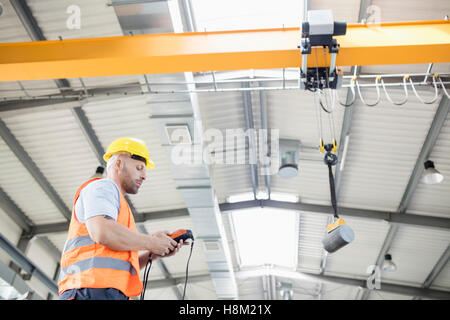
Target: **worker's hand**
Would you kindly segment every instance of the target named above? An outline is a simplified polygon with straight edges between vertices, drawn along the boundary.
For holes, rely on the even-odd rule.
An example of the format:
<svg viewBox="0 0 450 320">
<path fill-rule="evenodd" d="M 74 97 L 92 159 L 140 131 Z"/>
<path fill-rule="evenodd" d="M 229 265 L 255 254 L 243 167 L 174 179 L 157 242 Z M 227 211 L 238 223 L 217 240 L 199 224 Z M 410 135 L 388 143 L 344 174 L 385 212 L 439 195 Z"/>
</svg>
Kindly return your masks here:
<svg viewBox="0 0 450 320">
<path fill-rule="evenodd" d="M 169 254 L 177 247 L 177 243 L 169 236 L 171 234 L 167 231 L 159 231 L 154 233 L 150 236 L 150 238 L 151 242 L 149 250 L 150 251 L 154 254 L 161 256 L 164 256 Z"/>
<path fill-rule="evenodd" d="M 157 258 L 164 257 L 164 258 L 172 256 L 177 253 L 180 249 L 182 245 L 189 245 L 189 243 L 183 243 L 183 240 L 180 240 L 176 247 L 170 253 L 163 256 L 161 256 L 153 254 L 152 258 L 154 261 L 156 257 Z"/>
</svg>

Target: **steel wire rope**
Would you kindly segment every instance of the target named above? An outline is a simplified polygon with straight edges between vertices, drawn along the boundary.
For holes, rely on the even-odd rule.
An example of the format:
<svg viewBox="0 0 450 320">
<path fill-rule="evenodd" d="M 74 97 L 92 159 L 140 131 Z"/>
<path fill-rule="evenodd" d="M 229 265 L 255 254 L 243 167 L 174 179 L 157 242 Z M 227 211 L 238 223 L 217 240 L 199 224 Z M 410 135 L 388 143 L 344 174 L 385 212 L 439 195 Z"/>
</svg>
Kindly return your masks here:
<svg viewBox="0 0 450 320">
<path fill-rule="evenodd" d="M 315 92 L 317 93 L 319 100 L 319 104 L 321 105 L 320 91 L 319 84 L 319 77 L 318 64 L 317 51 L 315 51 L 316 67 L 315 66 L 316 71 L 317 83 L 317 87 Z M 319 114 L 320 132 L 320 141 L 319 145 L 321 149 L 321 147 L 323 143 L 323 130 L 321 112 L 319 108 Z M 315 98 L 314 101 L 315 103 Z M 316 103 L 315 104 L 316 106 Z"/>
<path fill-rule="evenodd" d="M 323 141 L 322 138 L 322 123 L 323 122 L 319 121 L 319 117 L 320 109 L 316 102 L 316 92 L 314 92 L 314 108 L 316 115 L 317 133 L 318 131 L 319 137 L 319 145 L 320 147 L 320 142 Z"/>
<path fill-rule="evenodd" d="M 336 132 L 334 122 L 334 118 L 333 114 L 335 103 L 334 99 L 334 95 L 332 93 L 334 90 L 331 89 L 329 79 L 329 70 L 326 70 L 325 75 L 326 73 L 326 79 L 328 91 L 330 97 L 331 105 L 331 110 L 328 115 L 330 125 L 330 129 L 333 142 L 334 141 L 336 141 Z M 327 101 L 326 101 L 327 105 L 328 108 L 328 101 Z M 324 57 L 326 55 L 325 51 L 324 53 Z M 327 100 L 326 97 L 326 93 L 325 95 L 325 99 Z"/>
<path fill-rule="evenodd" d="M 322 128 L 322 124 L 321 111 L 316 101 L 316 94 L 318 94 L 318 91 L 317 91 L 315 92 L 314 93 L 314 108 L 315 110 L 318 129 L 319 137 L 319 147 L 321 147 L 321 144 L 323 140 Z"/>
</svg>

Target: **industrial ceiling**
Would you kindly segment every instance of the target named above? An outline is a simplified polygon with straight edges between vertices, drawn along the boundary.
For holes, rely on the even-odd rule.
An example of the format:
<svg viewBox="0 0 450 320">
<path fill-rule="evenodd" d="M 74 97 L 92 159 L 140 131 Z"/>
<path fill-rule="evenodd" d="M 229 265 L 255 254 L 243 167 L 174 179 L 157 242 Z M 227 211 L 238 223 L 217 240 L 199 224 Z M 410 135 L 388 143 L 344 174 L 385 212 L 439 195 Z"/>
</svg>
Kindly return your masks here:
<svg viewBox="0 0 450 320">
<path fill-rule="evenodd" d="M 127 197 L 141 232 L 151 233 L 158 230 L 192 229 L 197 237 L 189 268 L 186 299 L 350 299 L 450 299 L 450 152 L 450 102 L 441 87 L 435 103 L 423 104 L 409 88 L 408 102 L 400 106 L 394 105 L 382 94 L 379 105 L 371 107 L 365 103 L 377 100 L 377 87 L 362 87 L 351 108 L 336 105 L 332 114 L 340 161 L 334 171 L 340 214 L 355 233 L 355 241 L 332 255 L 325 252 L 321 242 L 332 214 L 327 167 L 318 148 L 319 134 L 315 94 L 304 90 L 287 89 L 297 84 L 298 68 L 246 70 L 140 74 L 114 76 L 8 81 L 0 82 L 0 256 L 0 295 L 4 299 L 10 285 L 21 295 L 31 290 L 35 299 L 58 299 L 55 291 L 61 252 L 64 246 L 75 190 L 94 173 L 108 144 L 117 137 L 130 136 L 145 140 L 155 163 L 139 193 Z M 134 36 L 150 34 L 299 27 L 306 9 L 332 9 L 335 20 L 357 23 L 367 18 L 368 8 L 375 9 L 382 22 L 440 20 L 450 11 L 448 1 L 331 0 L 277 1 L 277 9 L 267 7 L 274 1 L 262 1 L 258 8 L 243 6 L 227 28 L 226 14 L 199 0 L 139 1 L 81 0 L 0 0 L 0 44 L 23 42 Z M 230 129 L 277 129 L 281 138 L 301 141 L 297 176 L 288 180 L 276 174 L 264 175 L 262 166 L 247 163 L 175 164 L 171 155 L 174 149 L 166 134 L 166 125 L 184 124 L 197 139 L 192 144 L 202 146 L 205 142 L 201 132 L 215 130 L 225 136 Z M 282 255 L 292 257 L 296 265 L 289 266 L 272 263 L 245 264 L 238 239 L 238 217 L 263 208 L 281 215 L 294 213 L 292 249 L 280 249 Z M 178 255 L 153 264 L 146 299 L 181 299 L 189 250 L 182 250 Z M 396 75 L 397 80 L 408 74 L 427 73 L 450 74 L 450 63 L 346 66 L 344 72 L 348 84 L 353 75 Z M 370 290 L 367 286 L 371 265 L 381 266 L 387 253 L 391 254 L 397 266 L 396 272 L 381 272 L 381 288 Z M 428 185 L 421 181 L 425 160 L 432 160 L 444 179 L 439 185 Z M 254 229 L 270 230 L 254 241 L 256 246 L 264 246 L 286 231 L 254 221 Z M 81 11 L 81 28 L 69 28 L 67 8 L 75 4 Z M 402 86 L 386 87 L 393 102 L 405 98 Z M 425 101 L 433 97 L 433 86 L 422 86 L 418 91 Z M 274 200 L 277 193 L 294 195 L 299 200 L 295 203 Z M 337 90 L 340 101 L 351 100 L 350 88 Z M 220 155 L 230 150 L 218 145 L 208 151 L 210 156 Z M 235 145 L 250 157 L 251 143 Z M 333 135 L 324 114 L 325 137 Z M 242 201 L 232 202 L 230 196 L 250 195 Z M 240 9 L 237 1 L 228 3 L 235 13 Z M 282 294 L 286 286 L 292 289 L 287 296 Z M 273 21 L 268 13 L 276 9 Z M 21 272 L 23 277 L 15 277 L 13 272 Z M 341 162 L 345 151 L 345 166 Z"/>
</svg>

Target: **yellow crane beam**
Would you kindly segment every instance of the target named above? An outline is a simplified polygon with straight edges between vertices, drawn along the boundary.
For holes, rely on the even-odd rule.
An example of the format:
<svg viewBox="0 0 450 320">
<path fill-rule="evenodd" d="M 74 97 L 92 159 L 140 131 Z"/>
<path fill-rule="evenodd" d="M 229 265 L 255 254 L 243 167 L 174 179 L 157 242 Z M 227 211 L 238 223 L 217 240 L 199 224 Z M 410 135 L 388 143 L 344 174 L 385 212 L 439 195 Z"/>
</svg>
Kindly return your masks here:
<svg viewBox="0 0 450 320">
<path fill-rule="evenodd" d="M 301 67 L 301 54 L 297 47 L 300 43 L 301 35 L 299 28 L 274 29 L 210 32 L 155 34 L 98 38 L 45 41 L 0 44 L 0 81 L 8 81 L 128 75 L 134 74 L 191 72 Z M 377 25 L 352 24 L 347 26 L 347 35 L 335 37 L 341 46 L 335 63 L 339 66 L 431 63 L 441 63 L 450 62 L 450 21 L 439 20 L 431 21 L 384 23 Z M 308 67 L 329 65 L 330 56 L 324 54 L 323 48 L 314 48 L 308 62 Z"/>
</svg>

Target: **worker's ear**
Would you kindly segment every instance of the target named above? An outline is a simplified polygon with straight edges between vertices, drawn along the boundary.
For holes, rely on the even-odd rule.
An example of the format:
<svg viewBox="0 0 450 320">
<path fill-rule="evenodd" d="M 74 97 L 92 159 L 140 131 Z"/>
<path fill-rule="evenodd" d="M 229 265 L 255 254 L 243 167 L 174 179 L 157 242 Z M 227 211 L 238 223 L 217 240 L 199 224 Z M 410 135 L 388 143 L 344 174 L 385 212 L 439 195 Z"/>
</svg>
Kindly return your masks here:
<svg viewBox="0 0 450 320">
<path fill-rule="evenodd" d="M 118 171 L 119 170 L 123 167 L 123 161 L 119 156 L 115 163 L 115 167 Z"/>
</svg>

